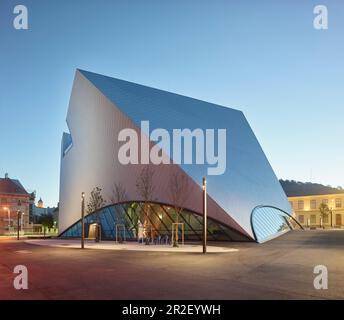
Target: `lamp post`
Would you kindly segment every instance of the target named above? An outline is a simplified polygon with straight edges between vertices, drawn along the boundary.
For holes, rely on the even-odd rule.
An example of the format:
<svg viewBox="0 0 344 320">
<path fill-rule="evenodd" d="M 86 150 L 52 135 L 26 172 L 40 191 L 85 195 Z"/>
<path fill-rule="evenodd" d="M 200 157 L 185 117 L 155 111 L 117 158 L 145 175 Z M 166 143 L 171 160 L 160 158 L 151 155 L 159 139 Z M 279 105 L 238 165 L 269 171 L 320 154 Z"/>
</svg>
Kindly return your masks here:
<svg viewBox="0 0 344 320">
<path fill-rule="evenodd" d="M 19 221 L 20 223 L 21 212 L 19 209 L 17 212 L 17 240 L 19 240 L 19 228 L 20 224 Z"/>
<path fill-rule="evenodd" d="M 21 218 L 20 227 L 20 231 L 22 231 L 22 234 L 25 235 L 24 224 L 24 218 L 25 212 L 21 212 Z"/>
<path fill-rule="evenodd" d="M 207 243 L 207 184 L 206 179 L 207 178 L 203 177 L 203 183 L 202 187 L 203 193 L 203 254 L 206 254 L 207 248 L 206 249 Z"/>
<path fill-rule="evenodd" d="M 19 224 L 19 220 L 23 217 L 24 213 L 24 212 L 21 211 L 20 208 L 22 204 L 21 199 L 20 201 L 19 199 L 17 204 L 19 209 L 18 208 L 17 223 L 17 240 L 19 240 L 19 229 L 21 232 L 22 226 L 22 219 L 21 222 L 20 226 Z"/>
<path fill-rule="evenodd" d="M 84 249 L 84 240 L 85 236 L 84 223 L 84 219 L 85 201 L 85 194 L 86 193 L 82 192 L 81 197 L 82 198 L 81 205 L 81 249 Z"/>
</svg>

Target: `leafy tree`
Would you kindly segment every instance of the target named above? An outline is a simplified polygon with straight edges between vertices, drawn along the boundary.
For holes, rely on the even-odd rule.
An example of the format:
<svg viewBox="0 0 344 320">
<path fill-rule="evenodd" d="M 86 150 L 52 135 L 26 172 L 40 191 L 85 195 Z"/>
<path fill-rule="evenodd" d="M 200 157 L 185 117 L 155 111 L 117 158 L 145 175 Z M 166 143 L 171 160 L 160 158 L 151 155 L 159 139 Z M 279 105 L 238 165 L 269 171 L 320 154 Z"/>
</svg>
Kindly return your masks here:
<svg viewBox="0 0 344 320">
<path fill-rule="evenodd" d="M 319 207 L 320 214 L 322 218 L 323 222 L 325 217 L 329 217 L 328 216 L 331 212 L 327 204 L 325 203 L 321 203 Z"/>
<path fill-rule="evenodd" d="M 38 223 L 43 225 L 45 231 L 46 227 L 47 228 L 49 229 L 54 227 L 54 216 L 51 214 L 43 214 L 38 217 Z"/>
</svg>

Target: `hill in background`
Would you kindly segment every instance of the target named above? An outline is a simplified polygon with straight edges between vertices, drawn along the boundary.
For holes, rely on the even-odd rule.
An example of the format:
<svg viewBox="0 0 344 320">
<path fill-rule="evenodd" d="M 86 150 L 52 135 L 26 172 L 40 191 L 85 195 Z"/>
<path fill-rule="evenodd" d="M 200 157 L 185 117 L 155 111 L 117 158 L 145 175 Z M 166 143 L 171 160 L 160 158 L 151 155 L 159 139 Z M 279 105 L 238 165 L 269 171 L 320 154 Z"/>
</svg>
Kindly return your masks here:
<svg viewBox="0 0 344 320">
<path fill-rule="evenodd" d="M 339 187 L 335 188 L 331 186 L 327 186 L 320 184 L 316 183 L 304 182 L 306 183 L 293 180 L 281 180 L 283 179 L 279 180 L 285 192 L 288 197 L 297 196 L 316 195 L 329 194 L 344 193 L 343 187 Z"/>
</svg>

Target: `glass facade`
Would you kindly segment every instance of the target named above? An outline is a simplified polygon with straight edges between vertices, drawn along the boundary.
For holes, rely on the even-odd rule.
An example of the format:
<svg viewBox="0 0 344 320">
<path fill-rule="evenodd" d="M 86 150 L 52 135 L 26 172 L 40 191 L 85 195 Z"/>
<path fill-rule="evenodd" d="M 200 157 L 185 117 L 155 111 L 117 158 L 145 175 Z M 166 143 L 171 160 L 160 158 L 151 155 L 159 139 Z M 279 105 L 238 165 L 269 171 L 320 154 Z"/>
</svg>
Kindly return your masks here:
<svg viewBox="0 0 344 320">
<path fill-rule="evenodd" d="M 251 216 L 251 221 L 253 230 L 257 241 L 262 242 L 272 239 L 280 234 L 292 229 L 296 229 L 301 228 L 294 218 L 293 218 L 284 212 L 274 207 L 262 206 L 254 209 Z"/>
<path fill-rule="evenodd" d="M 129 240 L 137 240 L 140 236 L 140 229 L 143 228 L 150 238 L 171 239 L 172 227 L 172 223 L 180 222 L 184 224 L 184 232 L 185 240 L 192 240 L 198 241 L 202 240 L 202 235 L 203 217 L 196 213 L 184 210 L 177 216 L 174 208 L 167 205 L 155 203 L 131 202 L 127 202 L 106 207 L 88 215 L 85 218 L 85 238 L 91 236 L 89 233 L 93 224 L 98 223 L 101 225 L 101 238 L 104 240 L 116 240 L 116 229 L 118 233 L 117 237 L 125 238 Z M 251 239 L 237 231 L 227 226 L 221 224 L 208 217 L 208 240 L 225 241 L 252 241 Z M 81 237 L 81 222 L 78 221 L 59 236 L 62 237 Z"/>
</svg>

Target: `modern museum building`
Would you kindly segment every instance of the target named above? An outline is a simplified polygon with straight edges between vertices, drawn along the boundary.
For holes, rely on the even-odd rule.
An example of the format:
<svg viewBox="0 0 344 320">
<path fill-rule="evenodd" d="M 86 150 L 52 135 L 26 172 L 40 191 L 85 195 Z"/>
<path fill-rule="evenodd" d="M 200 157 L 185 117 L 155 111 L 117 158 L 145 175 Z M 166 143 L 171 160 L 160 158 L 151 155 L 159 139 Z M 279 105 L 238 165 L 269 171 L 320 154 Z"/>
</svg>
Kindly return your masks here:
<svg viewBox="0 0 344 320">
<path fill-rule="evenodd" d="M 126 239 L 138 239 L 142 232 L 152 238 L 169 239 L 175 223 L 186 240 L 198 241 L 202 239 L 203 215 L 203 201 L 202 178 L 207 177 L 207 240 L 230 241 L 251 241 L 264 242 L 299 226 L 292 216 L 288 200 L 273 170 L 243 113 L 234 109 L 176 94 L 78 69 L 75 75 L 67 116 L 68 133 L 63 134 L 61 148 L 59 215 L 59 237 L 81 237 L 81 193 L 85 193 L 86 208 L 85 225 L 86 238 L 91 236 L 94 225 L 99 225 L 102 239 L 111 240 L 116 238 L 116 233 L 124 233 Z M 88 204 L 93 190 L 97 190 L 103 199 L 95 210 Z"/>
</svg>

